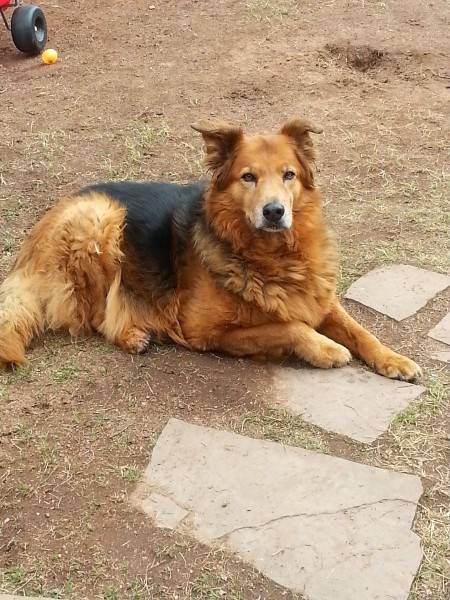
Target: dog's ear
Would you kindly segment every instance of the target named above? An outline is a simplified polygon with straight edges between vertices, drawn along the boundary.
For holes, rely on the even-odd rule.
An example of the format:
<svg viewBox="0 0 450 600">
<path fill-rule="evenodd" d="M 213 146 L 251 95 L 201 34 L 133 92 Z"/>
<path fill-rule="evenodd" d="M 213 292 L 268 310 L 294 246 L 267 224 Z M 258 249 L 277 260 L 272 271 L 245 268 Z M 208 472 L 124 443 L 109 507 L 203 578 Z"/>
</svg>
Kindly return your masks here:
<svg viewBox="0 0 450 600">
<path fill-rule="evenodd" d="M 284 124 L 281 129 L 280 133 L 288 137 L 294 141 L 298 158 L 303 168 L 301 176 L 302 183 L 306 188 L 310 189 L 314 188 L 315 164 L 316 155 L 313 142 L 309 133 L 321 134 L 324 130 L 320 127 L 304 119 L 294 119 Z"/>
<path fill-rule="evenodd" d="M 220 120 L 213 120 L 203 119 L 191 125 L 192 128 L 202 134 L 206 147 L 206 164 L 212 171 L 216 171 L 222 167 L 232 155 L 243 138 L 243 131 L 241 128 L 231 125 L 224 121 Z"/>
</svg>

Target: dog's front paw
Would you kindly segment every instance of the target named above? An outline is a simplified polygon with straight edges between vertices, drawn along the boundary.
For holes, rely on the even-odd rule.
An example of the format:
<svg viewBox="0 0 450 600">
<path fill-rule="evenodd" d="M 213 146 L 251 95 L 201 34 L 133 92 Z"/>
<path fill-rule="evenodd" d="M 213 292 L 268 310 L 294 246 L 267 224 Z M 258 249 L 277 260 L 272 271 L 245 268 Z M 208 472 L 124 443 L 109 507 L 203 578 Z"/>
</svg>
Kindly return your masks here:
<svg viewBox="0 0 450 600">
<path fill-rule="evenodd" d="M 310 357 L 309 362 L 314 366 L 327 369 L 346 366 L 352 359 L 351 353 L 345 347 L 330 340 L 327 340 L 322 342 L 317 349 L 317 353 L 312 357 Z"/>
<path fill-rule="evenodd" d="M 389 378 L 411 382 L 417 381 L 422 375 L 422 371 L 419 365 L 410 359 L 394 352 L 390 351 L 389 353 L 384 354 L 382 358 L 378 359 L 373 366 L 375 371 L 379 374 Z"/>
<path fill-rule="evenodd" d="M 137 328 L 131 328 L 125 333 L 122 336 L 119 343 L 123 349 L 132 354 L 139 354 L 143 353 L 147 351 L 150 343 L 151 343 L 152 337 L 149 332 L 143 331 Z"/>
</svg>

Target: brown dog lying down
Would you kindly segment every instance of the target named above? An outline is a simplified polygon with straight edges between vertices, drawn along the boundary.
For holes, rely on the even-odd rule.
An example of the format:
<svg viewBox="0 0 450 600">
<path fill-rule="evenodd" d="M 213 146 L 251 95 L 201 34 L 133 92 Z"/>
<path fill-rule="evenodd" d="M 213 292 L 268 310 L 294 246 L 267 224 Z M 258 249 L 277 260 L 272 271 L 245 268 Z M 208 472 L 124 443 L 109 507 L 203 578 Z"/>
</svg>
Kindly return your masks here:
<svg viewBox="0 0 450 600">
<path fill-rule="evenodd" d="M 0 362 L 7 365 L 23 365 L 25 349 L 35 335 L 46 329 L 68 329 L 72 335 L 96 331 L 131 353 L 140 353 L 151 343 L 169 339 L 194 351 L 221 351 L 231 355 L 270 359 L 290 354 L 320 368 L 340 367 L 349 363 L 352 354 L 384 376 L 412 381 L 422 374 L 419 365 L 384 346 L 346 313 L 335 294 L 338 262 L 335 241 L 323 221 L 320 197 L 314 182 L 314 151 L 309 132 L 318 133 L 322 130 L 300 118 L 287 123 L 274 135 L 246 136 L 240 128 L 221 122 L 202 121 L 192 126 L 201 133 L 206 144 L 206 161 L 212 175 L 210 182 L 179 185 L 160 183 L 108 183 L 91 186 L 58 203 L 36 224 L 21 249 L 10 274 L 0 287 Z"/>
</svg>

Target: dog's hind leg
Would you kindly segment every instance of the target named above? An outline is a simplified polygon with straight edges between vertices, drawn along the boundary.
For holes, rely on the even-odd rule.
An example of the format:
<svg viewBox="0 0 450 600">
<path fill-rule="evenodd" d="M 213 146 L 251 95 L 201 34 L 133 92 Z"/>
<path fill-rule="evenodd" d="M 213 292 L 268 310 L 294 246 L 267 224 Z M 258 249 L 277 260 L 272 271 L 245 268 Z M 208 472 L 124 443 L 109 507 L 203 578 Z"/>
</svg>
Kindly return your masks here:
<svg viewBox="0 0 450 600">
<path fill-rule="evenodd" d="M 373 335 L 366 330 L 353 319 L 336 299 L 332 305 L 331 309 L 318 329 L 319 332 L 346 347 L 356 356 L 381 375 L 391 378 L 409 381 L 413 381 L 419 378 L 421 374 L 421 369 L 415 362 L 397 353 L 385 346 Z"/>
<path fill-rule="evenodd" d="M 120 273 L 118 273 L 107 294 L 104 318 L 97 330 L 110 341 L 118 345 L 126 351 L 135 354 L 146 351 L 152 338 L 152 323 L 149 314 L 149 307 L 139 298 L 122 286 Z"/>
<path fill-rule="evenodd" d="M 121 252 L 120 247 L 125 211 L 120 205 L 105 196 L 93 195 L 89 197 L 73 197 L 62 201 L 47 213 L 33 228 L 21 249 L 10 274 L 0 286 L 0 363 L 22 365 L 25 361 L 24 352 L 34 335 L 46 329 L 67 329 L 74 336 L 82 331 L 89 332 L 104 320 L 107 293 L 116 275 L 120 270 Z"/>
</svg>

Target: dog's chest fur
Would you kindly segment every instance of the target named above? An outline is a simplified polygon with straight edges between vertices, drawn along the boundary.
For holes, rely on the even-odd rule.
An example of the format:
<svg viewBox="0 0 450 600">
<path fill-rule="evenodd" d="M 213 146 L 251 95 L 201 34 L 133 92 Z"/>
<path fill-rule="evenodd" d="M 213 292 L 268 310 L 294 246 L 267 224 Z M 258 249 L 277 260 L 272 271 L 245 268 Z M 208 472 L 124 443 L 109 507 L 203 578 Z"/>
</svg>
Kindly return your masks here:
<svg viewBox="0 0 450 600">
<path fill-rule="evenodd" d="M 253 321 L 255 317 L 255 312 L 267 315 L 267 321 L 287 321 L 300 320 L 314 327 L 319 324 L 335 292 L 337 265 L 337 255 L 333 238 L 325 229 L 320 242 L 306 254 L 299 249 L 281 248 L 275 253 L 258 253 L 248 256 L 233 252 L 231 246 L 215 237 L 214 233 L 200 220 L 195 224 L 193 237 L 195 250 L 202 264 L 219 289 L 225 290 L 233 296 L 241 319 Z M 257 323 L 239 323 L 245 326 Z M 248 310 L 242 307 L 243 303 L 248 306 Z"/>
</svg>

